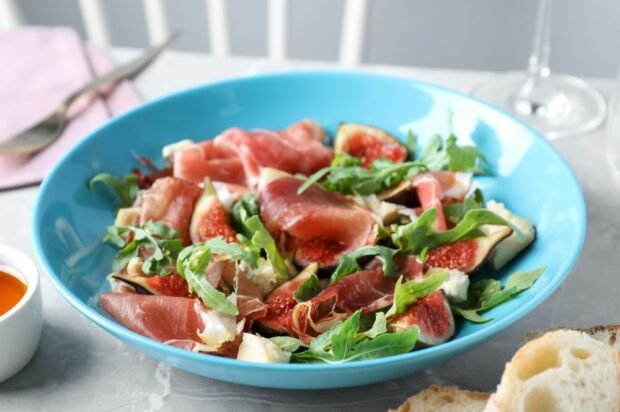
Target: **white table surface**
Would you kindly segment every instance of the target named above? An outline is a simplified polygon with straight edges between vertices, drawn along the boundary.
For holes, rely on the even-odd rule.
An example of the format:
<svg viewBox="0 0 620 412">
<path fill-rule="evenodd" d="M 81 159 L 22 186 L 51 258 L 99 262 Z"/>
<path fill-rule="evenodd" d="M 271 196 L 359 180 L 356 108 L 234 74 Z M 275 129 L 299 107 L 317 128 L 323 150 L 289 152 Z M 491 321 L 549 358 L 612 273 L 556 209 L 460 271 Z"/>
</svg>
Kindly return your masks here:
<svg viewBox="0 0 620 412">
<path fill-rule="evenodd" d="M 431 384 L 454 384 L 475 390 L 493 390 L 498 381 L 505 363 L 519 346 L 522 337 L 528 330 L 566 325 L 590 325 L 619 322 L 617 298 L 620 232 L 618 209 L 620 205 L 620 187 L 614 187 L 606 160 L 603 136 L 601 131 L 589 135 L 553 142 L 576 173 L 585 194 L 588 208 L 588 232 L 581 258 L 570 276 L 552 296 L 525 318 L 494 339 L 474 350 L 433 369 L 399 379 L 365 387 L 324 391 L 295 391 L 260 389 L 225 383 L 193 375 L 153 360 L 129 348 L 88 321 L 66 303 L 43 275 L 44 328 L 40 347 L 32 362 L 17 376 L 0 385 L 0 411 L 176 411 L 180 410 L 223 411 L 282 411 L 286 410 L 307 411 L 326 410 L 375 411 L 397 406 L 406 397 Z M 168 52 L 136 80 L 136 85 L 145 100 L 198 84 L 235 76 L 282 70 L 335 68 L 327 64 L 306 62 L 270 62 L 255 58 L 216 59 L 192 53 Z M 0 243 L 14 246 L 34 256 L 30 232 L 30 216 L 37 192 L 37 187 L 0 192 Z M 361 69 L 395 74 L 434 82 L 466 92 L 492 73 L 370 66 Z M 113 53 L 119 61 L 136 53 L 129 50 L 118 50 Z M 598 84 L 603 90 L 612 83 L 599 80 Z"/>
</svg>

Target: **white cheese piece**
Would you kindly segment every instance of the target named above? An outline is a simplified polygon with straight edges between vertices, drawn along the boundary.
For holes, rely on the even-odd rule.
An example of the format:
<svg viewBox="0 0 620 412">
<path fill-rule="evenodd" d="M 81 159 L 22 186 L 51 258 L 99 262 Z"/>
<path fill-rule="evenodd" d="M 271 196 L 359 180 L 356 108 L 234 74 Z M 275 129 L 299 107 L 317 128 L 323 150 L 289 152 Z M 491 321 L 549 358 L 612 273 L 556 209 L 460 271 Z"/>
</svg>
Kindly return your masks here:
<svg viewBox="0 0 620 412">
<path fill-rule="evenodd" d="M 452 186 L 442 194 L 445 197 L 459 199 L 465 197 L 469 192 L 472 186 L 473 174 L 468 172 L 456 172 L 454 174 L 455 180 Z"/>
<path fill-rule="evenodd" d="M 504 204 L 493 201 L 488 201 L 486 207 L 487 209 L 495 213 L 513 225 L 521 231 L 525 238 L 523 242 L 520 241 L 515 233 L 513 233 L 497 245 L 491 254 L 489 261 L 491 265 L 495 270 L 500 269 L 504 266 L 524 249 L 533 242 L 535 235 L 535 229 L 529 220 L 515 215 L 505 208 Z"/>
<path fill-rule="evenodd" d="M 275 289 L 281 282 L 280 277 L 275 272 L 272 266 L 267 259 L 261 257 L 258 261 L 258 268 L 252 268 L 244 262 L 240 262 L 239 269 L 244 272 L 247 277 L 258 287 L 265 296 Z"/>
<path fill-rule="evenodd" d="M 115 221 L 115 226 L 135 226 L 139 223 L 139 219 L 141 211 L 141 208 L 135 207 L 129 208 L 120 208 L 117 213 Z"/>
<path fill-rule="evenodd" d="M 405 208 L 403 206 L 388 202 L 379 200 L 376 195 L 369 195 L 358 198 L 361 200 L 361 205 L 364 206 L 379 217 L 383 225 L 388 225 L 397 222 L 401 216 L 400 211 Z"/>
<path fill-rule="evenodd" d="M 261 363 L 289 363 L 291 354 L 288 352 L 284 351 L 274 343 L 267 339 L 259 336 L 248 333 L 244 333 L 243 338 L 238 350 L 237 359 L 250 362 Z"/>
<path fill-rule="evenodd" d="M 228 212 L 231 210 L 233 204 L 241 198 L 243 194 L 239 192 L 234 192 L 230 190 L 227 184 L 219 182 L 212 182 L 213 186 L 215 189 L 218 197 L 225 210 Z"/>
<path fill-rule="evenodd" d="M 172 165 L 173 164 L 176 153 L 195 144 L 193 141 L 188 139 L 185 139 L 180 141 L 167 145 L 162 148 L 162 157 L 166 160 L 168 164 Z"/>
<path fill-rule="evenodd" d="M 203 343 L 209 346 L 217 348 L 225 342 L 232 341 L 235 339 L 237 332 L 237 327 L 236 316 L 223 314 L 214 310 L 203 310 L 201 313 L 201 317 L 205 326 L 203 331 L 196 331 Z"/>
<path fill-rule="evenodd" d="M 464 302 L 467 298 L 467 294 L 470 283 L 469 275 L 457 270 L 448 270 L 448 277 L 441 286 L 440 289 L 442 289 L 449 300 L 453 302 Z"/>
</svg>

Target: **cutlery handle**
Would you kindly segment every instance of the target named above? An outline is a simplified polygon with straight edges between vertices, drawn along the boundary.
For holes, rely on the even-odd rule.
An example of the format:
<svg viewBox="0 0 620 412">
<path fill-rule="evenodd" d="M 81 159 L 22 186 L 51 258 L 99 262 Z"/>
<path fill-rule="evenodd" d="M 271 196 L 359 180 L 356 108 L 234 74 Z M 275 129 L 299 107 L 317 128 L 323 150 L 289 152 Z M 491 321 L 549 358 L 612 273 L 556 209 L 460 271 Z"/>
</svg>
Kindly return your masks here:
<svg viewBox="0 0 620 412">
<path fill-rule="evenodd" d="M 127 63 L 117 67 L 104 75 L 96 77 L 90 82 L 86 84 L 66 98 L 64 105 L 68 108 L 77 98 L 106 84 L 114 82 L 137 75 L 141 71 L 145 68 L 167 47 L 177 39 L 179 31 L 172 33 L 166 40 L 159 45 L 148 50 L 141 56 Z"/>
</svg>

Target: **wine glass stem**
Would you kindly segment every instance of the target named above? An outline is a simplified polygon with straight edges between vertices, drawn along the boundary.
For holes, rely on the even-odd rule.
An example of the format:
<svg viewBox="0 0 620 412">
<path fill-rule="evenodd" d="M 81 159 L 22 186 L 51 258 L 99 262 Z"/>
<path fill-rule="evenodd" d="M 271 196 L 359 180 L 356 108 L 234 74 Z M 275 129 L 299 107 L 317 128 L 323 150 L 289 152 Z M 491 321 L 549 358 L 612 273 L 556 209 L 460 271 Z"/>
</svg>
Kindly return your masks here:
<svg viewBox="0 0 620 412">
<path fill-rule="evenodd" d="M 540 0 L 532 51 L 528 61 L 528 68 L 527 70 L 528 76 L 537 78 L 544 77 L 548 77 L 550 73 L 549 64 L 551 27 L 552 13 L 552 8 L 553 0 Z"/>
</svg>

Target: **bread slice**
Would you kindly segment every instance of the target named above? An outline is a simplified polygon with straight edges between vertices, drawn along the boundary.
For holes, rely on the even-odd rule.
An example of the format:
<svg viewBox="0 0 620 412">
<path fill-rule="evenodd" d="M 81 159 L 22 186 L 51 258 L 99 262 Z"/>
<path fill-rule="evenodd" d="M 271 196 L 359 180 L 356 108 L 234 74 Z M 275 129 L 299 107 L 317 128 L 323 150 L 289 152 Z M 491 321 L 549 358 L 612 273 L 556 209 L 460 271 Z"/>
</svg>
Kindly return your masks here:
<svg viewBox="0 0 620 412">
<path fill-rule="evenodd" d="M 620 354 L 607 344 L 593 338 L 586 333 L 572 330 L 559 330 L 546 333 L 541 337 L 531 341 L 519 349 L 505 369 L 494 400 L 499 411 L 504 412 L 615 411 L 620 411 Z"/>
<path fill-rule="evenodd" d="M 472 391 L 462 390 L 455 386 L 447 387 L 432 385 L 416 395 L 409 398 L 396 410 L 390 410 L 390 412 L 482 412 L 484 409 L 490 394 Z"/>
<path fill-rule="evenodd" d="M 606 343 L 613 347 L 620 352 L 620 325 L 599 325 L 589 328 L 576 328 L 572 327 L 566 328 L 559 328 L 547 330 L 534 330 L 525 335 L 525 342 L 538 338 L 550 331 L 557 330 L 571 330 L 583 332 L 602 342 Z"/>
</svg>

